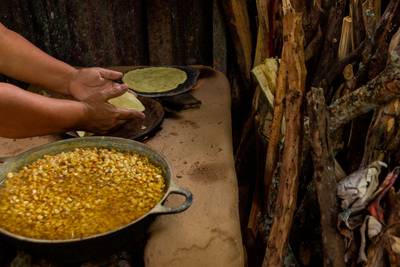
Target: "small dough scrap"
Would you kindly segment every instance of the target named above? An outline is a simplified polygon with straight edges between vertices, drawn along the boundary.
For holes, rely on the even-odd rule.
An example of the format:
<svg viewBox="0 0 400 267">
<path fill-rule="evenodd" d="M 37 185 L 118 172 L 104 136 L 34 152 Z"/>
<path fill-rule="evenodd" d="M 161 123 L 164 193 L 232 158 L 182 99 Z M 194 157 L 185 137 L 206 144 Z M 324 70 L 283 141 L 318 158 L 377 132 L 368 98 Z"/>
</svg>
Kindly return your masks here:
<svg viewBox="0 0 400 267">
<path fill-rule="evenodd" d="M 76 134 L 80 137 L 84 137 L 93 136 L 94 134 L 89 132 L 81 131 L 76 131 Z"/>
</svg>

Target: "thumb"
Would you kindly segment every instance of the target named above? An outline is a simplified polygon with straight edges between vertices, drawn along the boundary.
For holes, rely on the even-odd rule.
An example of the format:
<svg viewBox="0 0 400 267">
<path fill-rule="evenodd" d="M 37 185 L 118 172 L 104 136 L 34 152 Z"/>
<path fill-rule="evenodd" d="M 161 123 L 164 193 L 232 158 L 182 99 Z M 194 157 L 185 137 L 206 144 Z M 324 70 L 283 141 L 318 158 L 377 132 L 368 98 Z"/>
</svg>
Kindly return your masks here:
<svg viewBox="0 0 400 267">
<path fill-rule="evenodd" d="M 122 86 L 118 84 L 114 84 L 113 86 L 109 88 L 102 91 L 102 97 L 104 100 L 108 100 L 122 95 L 129 90 L 128 89 L 128 88 L 124 86 Z"/>
<path fill-rule="evenodd" d="M 117 116 L 119 120 L 123 120 L 140 119 L 144 119 L 145 117 L 144 113 L 137 111 L 133 109 L 127 109 L 117 108 L 117 112 L 118 114 Z"/>
<path fill-rule="evenodd" d="M 108 69 L 98 68 L 98 70 L 102 78 L 110 80 L 114 80 L 121 79 L 123 75 L 121 72 L 110 70 Z"/>
</svg>

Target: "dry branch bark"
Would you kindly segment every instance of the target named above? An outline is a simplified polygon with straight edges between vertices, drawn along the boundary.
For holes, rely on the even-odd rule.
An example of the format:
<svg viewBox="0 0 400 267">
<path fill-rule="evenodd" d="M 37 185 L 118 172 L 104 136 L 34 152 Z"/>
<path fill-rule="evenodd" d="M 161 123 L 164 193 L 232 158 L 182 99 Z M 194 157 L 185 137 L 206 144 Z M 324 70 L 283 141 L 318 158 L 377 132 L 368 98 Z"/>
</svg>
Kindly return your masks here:
<svg viewBox="0 0 400 267">
<path fill-rule="evenodd" d="M 375 113 L 368 131 L 361 167 L 367 166 L 370 163 L 377 160 L 387 162 L 387 157 L 390 152 L 396 152 L 400 143 L 398 136 L 399 132 L 399 124 L 398 119 L 400 116 L 400 99 L 396 99 L 378 110 Z"/>
<path fill-rule="evenodd" d="M 358 47 L 364 39 L 365 37 L 365 29 L 363 21 L 362 10 L 362 5 L 361 7 L 362 0 L 351 0 L 350 5 L 350 17 L 352 18 L 353 24 L 353 38 L 355 46 L 356 47 Z"/>
<path fill-rule="evenodd" d="M 248 82 L 250 79 L 250 72 L 252 65 L 252 42 L 249 19 L 247 9 L 247 5 L 246 0 L 221 0 L 223 4 L 225 14 L 234 44 L 237 56 L 237 60 L 241 73 Z"/>
<path fill-rule="evenodd" d="M 322 229 L 322 239 L 324 254 L 324 266 L 329 267 L 338 266 L 345 266 L 344 257 L 344 242 L 336 228 L 336 224 L 338 213 L 338 208 L 336 198 L 336 189 L 337 185 L 335 171 L 335 163 L 330 146 L 329 137 L 328 119 L 326 109 L 323 88 L 314 88 L 307 94 L 308 114 L 310 121 L 310 130 L 312 153 L 314 165 L 314 181 L 317 193 L 321 216 L 320 220 Z"/>
<path fill-rule="evenodd" d="M 387 225 L 389 226 L 396 223 L 400 222 L 400 192 L 396 192 L 394 188 L 391 188 L 388 193 L 387 212 L 388 213 L 387 218 Z"/>
<path fill-rule="evenodd" d="M 399 98 L 394 100 L 375 111 L 372 121 L 368 130 L 367 139 L 365 146 L 364 153 L 361 166 L 365 166 L 374 161 L 374 159 L 383 161 L 387 160 L 388 152 L 396 152 L 397 148 L 400 143 L 400 140 L 398 136 L 399 122 L 398 118 L 400 115 L 400 102 Z M 392 53 L 395 48 L 400 44 L 400 28 L 393 36 L 389 46 L 388 53 Z"/>
<path fill-rule="evenodd" d="M 279 68 L 276 86 L 274 101 L 274 107 L 272 124 L 271 124 L 265 164 L 264 179 L 264 193 L 265 207 L 268 202 L 269 193 L 269 189 L 272 182 L 274 172 L 277 164 L 278 158 L 279 143 L 281 138 L 281 133 L 282 121 L 284 110 L 284 100 L 286 92 L 287 83 L 287 79 L 286 75 L 287 71 L 286 63 L 289 58 L 288 48 L 284 46 L 282 52 L 282 57 L 281 62 Z"/>
<path fill-rule="evenodd" d="M 326 74 L 328 73 L 331 68 L 333 63 L 337 60 L 337 55 L 341 30 L 342 21 L 344 14 L 346 4 L 346 0 L 340 0 L 336 1 L 332 1 L 331 6 L 329 12 L 329 16 L 326 22 L 326 26 L 327 30 L 324 36 L 324 42 L 320 57 L 316 65 L 317 66 L 315 71 L 312 83 L 313 86 L 319 87 L 323 82 L 326 78 Z M 323 84 L 327 85 L 330 83 L 325 83 Z"/>
<path fill-rule="evenodd" d="M 287 78 L 288 92 L 285 100 L 286 108 L 285 116 L 286 120 L 285 142 L 283 150 L 279 189 L 273 223 L 270 231 L 263 263 L 263 267 L 277 267 L 282 266 L 287 246 L 289 233 L 293 222 L 293 217 L 296 207 L 298 183 L 298 178 L 300 170 L 300 161 L 302 134 L 302 114 L 301 109 L 305 87 L 306 71 L 304 53 L 304 35 L 302 25 L 302 14 L 298 13 L 284 2 L 284 7 L 283 30 L 286 34 L 285 47 L 290 58 L 287 65 Z"/>
<path fill-rule="evenodd" d="M 347 16 L 343 18 L 342 29 L 339 46 L 338 55 L 339 60 L 341 60 L 347 56 L 350 52 L 354 50 L 354 42 L 352 33 L 353 29 L 353 22 L 351 17 Z"/>
<path fill-rule="evenodd" d="M 274 96 L 279 65 L 278 59 L 274 58 L 267 58 L 263 63 L 253 68 L 252 72 L 258 83 L 253 99 L 252 116 L 251 116 L 256 128 L 255 130 L 263 136 L 268 143 L 269 138 L 270 126 L 273 116 L 272 112 L 274 100 Z M 262 180 L 265 167 L 264 159 L 265 161 L 265 146 L 256 146 L 258 150 L 262 150 L 263 156 L 259 156 L 260 160 L 260 168 L 256 169 L 260 171 L 255 183 L 255 190 L 253 194 L 253 198 L 248 221 L 248 229 L 254 238 L 258 238 L 258 234 L 262 234 L 264 239 L 264 235 L 262 229 L 259 228 L 259 221 L 256 217 L 263 212 L 263 202 L 264 197 L 263 190 L 263 180 Z M 254 132 L 246 131 L 250 134 L 254 135 Z M 270 198 L 267 202 L 271 203 Z"/>
<path fill-rule="evenodd" d="M 372 38 L 379 21 L 381 14 L 381 10 L 380 5 L 381 7 L 381 1 L 379 0 L 365 0 L 362 4 L 362 10 L 363 18 L 367 36 L 370 38 Z"/>
<path fill-rule="evenodd" d="M 395 246 L 397 251 L 400 233 L 400 223 L 397 222 L 393 224 L 386 227 L 382 234 L 378 236 L 376 240 L 369 246 L 368 251 L 368 259 L 366 267 L 380 267 L 391 266 L 395 267 L 399 266 L 400 262 L 400 258 L 398 252 L 393 250 Z M 388 257 L 388 259 L 385 258 Z"/>
<path fill-rule="evenodd" d="M 321 12 L 321 7 L 316 3 L 300 0 L 301 1 L 296 1 L 295 5 L 296 5 L 301 7 L 299 9 L 295 8 L 298 12 L 303 12 L 303 21 L 304 39 L 304 43 L 306 47 L 315 39 L 315 35 L 317 35 L 320 30 L 322 37 L 321 24 L 321 16 L 324 12 Z M 322 38 L 320 41 L 320 46 L 322 43 Z"/>
<path fill-rule="evenodd" d="M 261 63 L 268 57 L 270 56 L 269 45 L 269 29 L 268 6 L 268 0 L 257 0 L 256 3 L 257 7 L 258 21 L 258 28 L 256 46 L 255 54 L 254 59 L 254 67 Z"/>
<path fill-rule="evenodd" d="M 389 42 L 397 30 L 400 24 L 400 16 L 397 14 L 400 14 L 400 1 L 396 0 L 390 0 L 390 1 L 384 12 L 378 25 L 375 31 L 375 35 L 371 38 L 367 38 L 366 44 L 362 53 L 363 58 L 362 61 L 363 63 L 360 69 L 358 76 L 358 83 L 363 84 L 367 81 L 374 78 L 384 69 L 387 62 L 388 56 L 388 52 Z"/>
<path fill-rule="evenodd" d="M 346 123 L 359 116 L 367 112 L 396 98 L 400 97 L 400 46 L 397 46 L 391 54 L 391 61 L 381 73 L 375 78 L 369 81 L 368 83 L 349 94 L 342 97 L 331 104 L 328 109 L 330 117 L 330 129 L 333 130 L 337 129 Z"/>
<path fill-rule="evenodd" d="M 314 38 L 310 41 L 305 50 L 305 60 L 307 61 L 311 59 L 317 52 L 318 49 L 321 44 L 322 40 L 322 32 L 320 27 L 319 27 L 316 34 L 315 34 Z"/>
</svg>

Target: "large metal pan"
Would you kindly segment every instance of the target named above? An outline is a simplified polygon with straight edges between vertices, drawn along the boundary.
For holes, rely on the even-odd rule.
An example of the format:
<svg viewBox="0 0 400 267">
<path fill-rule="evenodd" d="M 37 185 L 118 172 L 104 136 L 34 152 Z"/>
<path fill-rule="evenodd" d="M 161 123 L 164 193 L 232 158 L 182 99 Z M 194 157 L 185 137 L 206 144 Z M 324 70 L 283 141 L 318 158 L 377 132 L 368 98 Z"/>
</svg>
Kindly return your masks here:
<svg viewBox="0 0 400 267">
<path fill-rule="evenodd" d="M 85 138 L 63 140 L 35 148 L 7 160 L 0 167 L 0 184 L 5 180 L 8 172 L 13 172 L 45 155 L 50 155 L 79 148 L 88 148 L 93 147 L 112 148 L 120 151 L 135 152 L 147 156 L 154 163 L 161 167 L 164 174 L 166 185 L 166 192 L 162 198 L 148 213 L 124 226 L 118 228 L 107 232 L 79 239 L 57 240 L 48 240 L 29 238 L 14 234 L 10 232 L 0 228 L 0 237 L 18 247 L 26 250 L 31 253 L 58 259 L 64 261 L 78 261 L 92 258 L 107 253 L 111 253 L 124 246 L 127 242 L 131 242 L 136 238 L 141 238 L 156 215 L 179 213 L 189 208 L 192 202 L 192 193 L 175 185 L 172 179 L 172 171 L 170 166 L 165 158 L 145 145 L 136 141 L 113 137 L 87 137 Z M 170 194 L 177 194 L 185 196 L 185 200 L 179 207 L 167 207 L 162 204 Z"/>
</svg>

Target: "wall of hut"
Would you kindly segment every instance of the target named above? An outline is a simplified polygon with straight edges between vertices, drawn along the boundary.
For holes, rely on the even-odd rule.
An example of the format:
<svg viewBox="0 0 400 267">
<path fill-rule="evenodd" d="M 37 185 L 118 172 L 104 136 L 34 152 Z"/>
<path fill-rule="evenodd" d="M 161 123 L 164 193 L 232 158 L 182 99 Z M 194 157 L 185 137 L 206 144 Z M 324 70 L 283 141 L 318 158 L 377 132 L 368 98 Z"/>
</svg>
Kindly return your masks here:
<svg viewBox="0 0 400 267">
<path fill-rule="evenodd" d="M 73 65 L 80 66 L 142 65 L 147 64 L 155 65 L 192 64 L 198 64 L 211 65 L 213 61 L 213 23 L 212 19 L 213 9 L 212 1 L 189 0 L 185 1 L 169 0 L 129 0 L 103 1 L 99 0 L 81 1 L 69 1 L 65 0 L 55 1 L 46 0 L 36 1 L 3 0 L 0 7 L 0 21 L 9 28 L 21 34 L 33 43 L 51 55 Z"/>
</svg>

